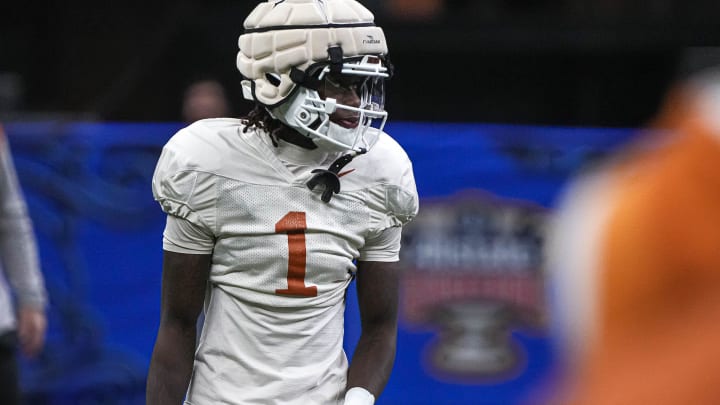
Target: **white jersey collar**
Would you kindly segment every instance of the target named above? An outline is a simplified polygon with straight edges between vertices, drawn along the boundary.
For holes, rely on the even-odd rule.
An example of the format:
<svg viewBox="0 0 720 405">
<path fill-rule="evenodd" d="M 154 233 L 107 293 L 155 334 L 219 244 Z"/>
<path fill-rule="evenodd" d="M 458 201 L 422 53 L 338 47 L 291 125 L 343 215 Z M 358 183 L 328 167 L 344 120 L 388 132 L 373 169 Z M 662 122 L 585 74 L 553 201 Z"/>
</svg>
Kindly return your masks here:
<svg viewBox="0 0 720 405">
<path fill-rule="evenodd" d="M 257 134 L 279 160 L 286 163 L 305 166 L 322 165 L 326 163 L 340 154 L 330 153 L 319 148 L 311 150 L 296 145 L 279 139 L 276 146 L 274 146 L 270 137 L 265 131 L 257 131 Z"/>
</svg>

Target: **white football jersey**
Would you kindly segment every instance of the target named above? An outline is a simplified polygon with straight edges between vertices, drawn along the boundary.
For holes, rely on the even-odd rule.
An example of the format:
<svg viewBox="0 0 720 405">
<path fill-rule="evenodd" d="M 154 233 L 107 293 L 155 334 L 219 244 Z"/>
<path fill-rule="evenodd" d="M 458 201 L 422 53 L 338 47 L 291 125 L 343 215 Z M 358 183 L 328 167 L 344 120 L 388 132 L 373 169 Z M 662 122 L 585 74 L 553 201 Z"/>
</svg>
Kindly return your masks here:
<svg viewBox="0 0 720 405">
<path fill-rule="evenodd" d="M 312 191 L 306 185 L 314 169 L 327 168 L 338 155 L 328 155 L 319 150 L 309 151 L 282 142 L 280 149 L 271 146 L 267 134 L 257 131 L 244 132 L 242 121 L 233 119 L 201 120 L 178 132 L 164 147 L 153 178 L 153 194 L 166 213 L 185 219 L 200 228 L 214 239 L 213 258 L 203 331 L 199 342 L 186 402 L 193 405 L 220 404 L 341 404 L 346 382 L 347 361 L 342 345 L 346 289 L 356 269 L 353 259 L 397 261 L 397 253 L 384 257 L 372 245 L 374 238 L 388 228 L 401 226 L 417 214 L 418 198 L 410 161 L 401 147 L 386 134 L 380 133 L 369 152 L 356 158 L 341 171 L 341 191 L 327 203 L 321 201 L 322 185 Z"/>
</svg>

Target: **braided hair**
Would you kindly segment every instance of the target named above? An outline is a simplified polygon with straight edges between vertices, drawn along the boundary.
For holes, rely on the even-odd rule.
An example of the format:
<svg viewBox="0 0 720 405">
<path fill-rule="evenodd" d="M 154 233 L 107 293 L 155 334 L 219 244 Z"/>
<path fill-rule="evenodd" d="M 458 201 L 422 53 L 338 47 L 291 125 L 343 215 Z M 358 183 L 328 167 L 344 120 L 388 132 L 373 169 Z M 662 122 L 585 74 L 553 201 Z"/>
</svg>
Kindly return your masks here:
<svg viewBox="0 0 720 405">
<path fill-rule="evenodd" d="M 254 108 L 245 116 L 240 118 L 245 127 L 242 131 L 246 133 L 249 131 L 255 129 L 260 129 L 272 135 L 282 128 L 283 124 L 278 120 L 274 119 L 267 110 L 266 108 L 259 104 L 255 104 Z"/>
<path fill-rule="evenodd" d="M 260 130 L 266 133 L 270 136 L 273 145 L 277 148 L 279 139 L 298 145 L 307 149 L 314 149 L 318 147 L 309 139 L 301 135 L 297 132 L 284 124 L 279 120 L 272 117 L 266 108 L 258 103 L 255 106 L 246 116 L 240 118 L 244 125 L 243 132 L 246 133 L 252 130 Z"/>
</svg>

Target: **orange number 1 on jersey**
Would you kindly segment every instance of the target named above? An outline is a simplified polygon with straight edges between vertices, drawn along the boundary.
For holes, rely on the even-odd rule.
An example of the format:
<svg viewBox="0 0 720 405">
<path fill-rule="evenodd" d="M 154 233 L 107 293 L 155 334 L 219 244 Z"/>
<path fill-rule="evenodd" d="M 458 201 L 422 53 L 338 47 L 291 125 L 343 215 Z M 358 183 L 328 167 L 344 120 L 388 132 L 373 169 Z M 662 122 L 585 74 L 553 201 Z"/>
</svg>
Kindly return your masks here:
<svg viewBox="0 0 720 405">
<path fill-rule="evenodd" d="M 293 212 L 287 214 L 275 224 L 275 233 L 286 233 L 288 237 L 288 249 L 289 255 L 288 260 L 287 289 L 276 289 L 276 294 L 311 297 L 317 296 L 317 286 L 305 286 L 306 264 L 306 248 L 305 231 L 307 228 L 305 212 Z"/>
</svg>

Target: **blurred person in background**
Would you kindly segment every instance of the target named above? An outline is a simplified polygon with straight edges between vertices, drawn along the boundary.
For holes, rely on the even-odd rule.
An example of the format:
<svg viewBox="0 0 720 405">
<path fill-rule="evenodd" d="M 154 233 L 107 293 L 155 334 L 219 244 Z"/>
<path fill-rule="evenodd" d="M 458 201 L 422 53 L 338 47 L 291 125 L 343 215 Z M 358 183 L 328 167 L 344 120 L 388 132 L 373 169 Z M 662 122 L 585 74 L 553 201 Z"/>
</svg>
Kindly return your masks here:
<svg viewBox="0 0 720 405">
<path fill-rule="evenodd" d="M 225 90 L 219 81 L 211 79 L 194 81 L 186 89 L 184 93 L 182 107 L 182 118 L 184 122 L 191 123 L 202 119 L 211 118 L 227 117 L 229 113 L 229 102 L 226 96 Z"/>
<path fill-rule="evenodd" d="M 720 71 L 716 67 L 681 81 L 667 98 L 664 107 L 646 136 L 641 136 L 602 167 L 591 170 L 574 181 L 566 192 L 550 234 L 548 266 L 556 327 L 565 358 L 566 376 L 561 398 L 551 403 L 633 405 L 705 405 L 720 404 L 720 264 Z"/>
<path fill-rule="evenodd" d="M 168 217 L 163 240 L 163 267 L 160 326 L 151 361 L 147 383 L 147 404 L 217 404 L 371 405 L 382 392 L 393 368 L 396 347 L 401 227 L 417 214 L 418 198 L 410 160 L 402 148 L 382 130 L 387 117 L 384 107 L 384 82 L 390 75 L 384 31 L 375 25 L 373 13 L 354 0 L 276 0 L 260 3 L 245 21 L 237 62 L 241 74 L 244 97 L 255 102 L 256 107 L 243 119 L 211 119 L 198 121 L 178 132 L 164 147 L 153 178 L 153 193 Z M 343 349 L 344 319 L 346 291 L 356 276 L 362 331 L 350 365 Z M 196 347 L 196 322 L 204 304 L 205 323 Z"/>
<path fill-rule="evenodd" d="M 1 265 L 0 286 L 0 404 L 14 405 L 20 403 L 17 350 L 19 346 L 23 354 L 29 357 L 34 357 L 41 351 L 44 345 L 47 322 L 45 312 L 47 297 L 40 268 L 38 255 L 32 225 L 17 178 L 7 139 L 0 125 L 0 261 Z"/>
</svg>

